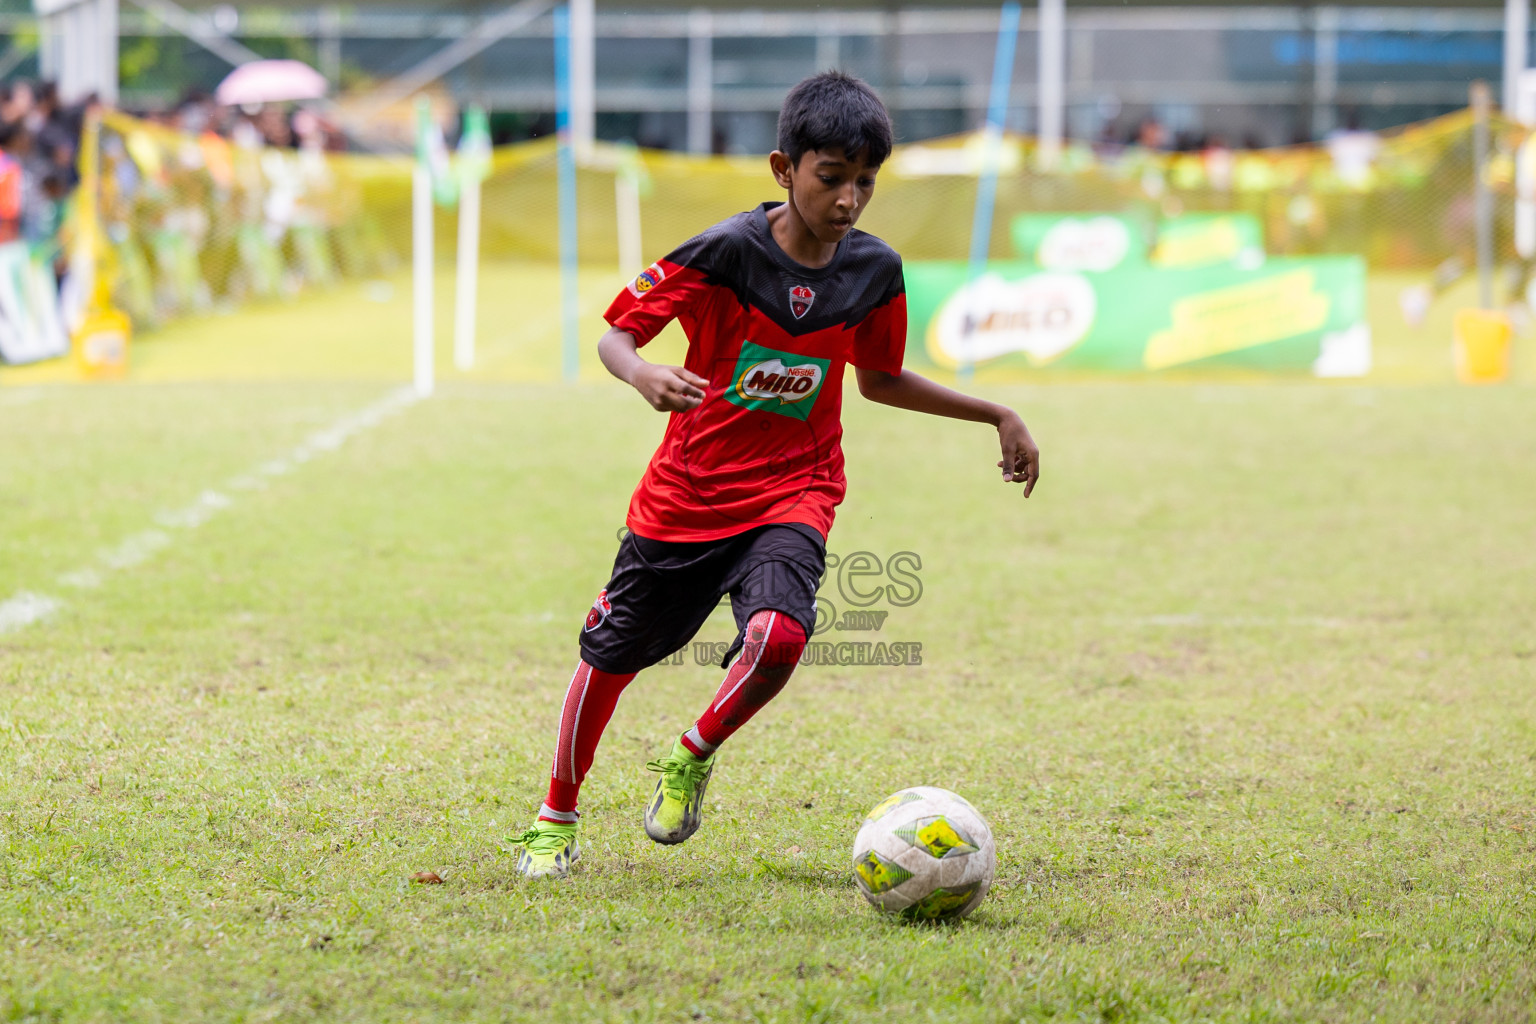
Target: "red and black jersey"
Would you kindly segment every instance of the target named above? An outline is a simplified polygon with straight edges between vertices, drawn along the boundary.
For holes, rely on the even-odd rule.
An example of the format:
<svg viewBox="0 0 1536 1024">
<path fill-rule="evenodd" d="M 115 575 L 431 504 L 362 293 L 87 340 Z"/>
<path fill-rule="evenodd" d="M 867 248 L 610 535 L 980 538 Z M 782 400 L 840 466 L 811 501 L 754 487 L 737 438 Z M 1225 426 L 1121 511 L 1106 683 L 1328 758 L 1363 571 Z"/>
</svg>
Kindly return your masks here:
<svg viewBox="0 0 1536 1024">
<path fill-rule="evenodd" d="M 687 412 L 671 414 L 662 442 L 632 497 L 627 518 L 629 529 L 646 538 L 669 541 L 702 541 L 727 537 L 768 523 L 802 523 L 826 537 L 846 489 L 840 415 L 845 364 L 897 374 L 901 371 L 906 332 L 905 290 L 900 257 L 882 241 L 857 229 L 849 231 L 825 268 L 809 268 L 789 258 L 771 237 L 766 204 L 709 228 L 639 275 L 613 302 L 604 317 L 644 346 L 673 318 L 678 318 L 689 340 L 685 367 L 710 381 L 703 404 Z"/>
</svg>

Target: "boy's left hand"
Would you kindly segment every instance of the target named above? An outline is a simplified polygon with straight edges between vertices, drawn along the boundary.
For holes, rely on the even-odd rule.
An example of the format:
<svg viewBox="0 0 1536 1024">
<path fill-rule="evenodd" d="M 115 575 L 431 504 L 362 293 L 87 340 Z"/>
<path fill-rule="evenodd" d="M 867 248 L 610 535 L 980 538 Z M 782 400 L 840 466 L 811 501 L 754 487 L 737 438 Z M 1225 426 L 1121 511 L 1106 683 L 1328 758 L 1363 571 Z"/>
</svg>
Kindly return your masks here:
<svg viewBox="0 0 1536 1024">
<path fill-rule="evenodd" d="M 1025 424 L 1017 414 L 1010 411 L 998 424 L 998 431 L 1002 458 L 997 464 L 1003 471 L 1004 482 L 1024 482 L 1024 498 L 1029 497 L 1039 477 L 1039 449 Z"/>
</svg>

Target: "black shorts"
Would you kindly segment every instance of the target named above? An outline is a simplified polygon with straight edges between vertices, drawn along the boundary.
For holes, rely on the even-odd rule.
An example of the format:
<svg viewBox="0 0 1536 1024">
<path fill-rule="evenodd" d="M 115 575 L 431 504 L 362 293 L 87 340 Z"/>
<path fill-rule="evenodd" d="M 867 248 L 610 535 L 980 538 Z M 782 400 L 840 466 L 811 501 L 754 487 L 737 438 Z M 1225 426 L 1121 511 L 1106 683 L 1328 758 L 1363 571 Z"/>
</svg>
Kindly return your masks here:
<svg viewBox="0 0 1536 1024">
<path fill-rule="evenodd" d="M 627 533 L 619 546 L 611 579 L 589 613 L 580 638 L 582 658 L 598 670 L 615 674 L 635 673 L 662 660 L 686 646 L 724 596 L 729 594 L 738 634 L 721 665 L 727 664 L 742 645 L 742 632 L 755 612 L 771 609 L 794 618 L 810 637 L 816 624 L 815 595 L 825 568 L 825 543 L 812 528 L 787 524 L 763 526 L 722 540 L 699 542 L 662 542 Z"/>
</svg>

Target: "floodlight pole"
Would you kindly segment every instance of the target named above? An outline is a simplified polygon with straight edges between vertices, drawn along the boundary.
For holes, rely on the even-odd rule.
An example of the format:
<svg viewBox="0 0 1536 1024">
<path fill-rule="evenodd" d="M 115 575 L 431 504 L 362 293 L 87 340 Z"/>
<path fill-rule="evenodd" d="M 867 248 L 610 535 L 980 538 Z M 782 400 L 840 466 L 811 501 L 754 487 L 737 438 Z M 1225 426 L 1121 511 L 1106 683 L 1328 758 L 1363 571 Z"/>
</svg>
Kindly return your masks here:
<svg viewBox="0 0 1536 1024">
<path fill-rule="evenodd" d="M 565 381 L 574 382 L 579 374 L 578 326 L 578 280 L 576 170 L 571 119 L 572 108 L 571 21 L 569 6 L 561 5 L 554 10 L 558 199 L 558 230 L 561 290 L 562 373 Z"/>
</svg>

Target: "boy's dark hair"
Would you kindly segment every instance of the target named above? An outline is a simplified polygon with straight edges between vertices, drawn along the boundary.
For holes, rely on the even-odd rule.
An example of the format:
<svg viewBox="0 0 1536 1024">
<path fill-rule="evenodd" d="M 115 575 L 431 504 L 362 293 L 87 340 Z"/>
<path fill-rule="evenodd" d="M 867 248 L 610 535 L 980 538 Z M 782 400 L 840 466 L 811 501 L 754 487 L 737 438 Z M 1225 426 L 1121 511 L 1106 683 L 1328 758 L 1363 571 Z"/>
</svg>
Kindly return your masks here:
<svg viewBox="0 0 1536 1024">
<path fill-rule="evenodd" d="M 879 167 L 889 155 L 893 144 L 893 129 L 888 111 L 874 90 L 860 79 L 837 71 L 826 71 L 802 80 L 786 96 L 777 122 L 778 147 L 796 167 L 804 153 L 840 148 L 849 160 L 862 155 L 866 166 Z"/>
</svg>

